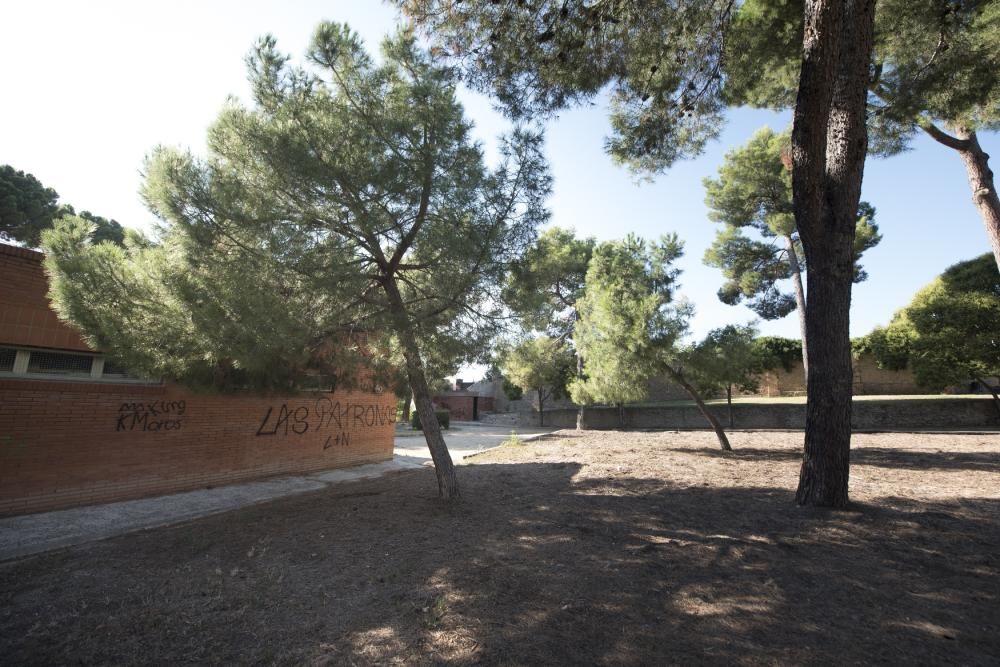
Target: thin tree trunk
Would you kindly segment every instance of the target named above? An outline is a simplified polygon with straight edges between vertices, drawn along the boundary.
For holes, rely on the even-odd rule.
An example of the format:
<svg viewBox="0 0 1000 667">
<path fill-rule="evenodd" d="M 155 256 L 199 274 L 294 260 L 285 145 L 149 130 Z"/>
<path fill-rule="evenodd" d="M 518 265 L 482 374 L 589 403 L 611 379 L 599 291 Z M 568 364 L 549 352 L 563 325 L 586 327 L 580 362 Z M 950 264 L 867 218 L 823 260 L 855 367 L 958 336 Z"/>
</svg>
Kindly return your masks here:
<svg viewBox="0 0 1000 667">
<path fill-rule="evenodd" d="M 403 419 L 404 423 L 409 423 L 411 416 L 412 390 L 406 392 L 404 399 L 403 412 Z"/>
<path fill-rule="evenodd" d="M 975 378 L 977 382 L 985 387 L 991 394 L 993 399 L 993 403 L 998 412 L 998 416 L 1000 416 L 1000 396 L 997 389 L 979 377 Z"/>
<path fill-rule="evenodd" d="M 808 387 L 808 357 L 807 346 L 806 301 L 805 292 L 803 284 L 800 265 L 792 236 L 785 236 L 790 267 L 792 271 L 792 278 L 794 287 L 801 341 L 803 370 L 805 383 Z"/>
<path fill-rule="evenodd" d="M 618 412 L 618 419 L 620 428 L 624 429 L 625 426 L 624 411 L 623 403 L 617 403 L 616 405 Z"/>
<path fill-rule="evenodd" d="M 396 323 L 396 333 L 399 338 L 405 361 L 409 381 L 427 445 L 432 457 L 438 482 L 439 495 L 446 500 L 458 498 L 460 494 L 455 468 L 436 417 L 418 345 L 409 324 L 402 298 L 394 280 L 391 276 L 383 280 L 383 285 L 388 297 L 390 310 Z"/>
<path fill-rule="evenodd" d="M 973 195 L 973 202 L 979 213 L 987 232 L 998 269 L 1000 271 L 1000 198 L 994 185 L 993 173 L 988 164 L 989 155 L 981 148 L 975 131 L 958 131 L 958 137 L 968 142 L 968 148 L 959 152 L 960 156 L 965 164 L 969 182 Z"/>
<path fill-rule="evenodd" d="M 965 165 L 974 203 L 981 217 L 987 232 L 998 269 L 1000 269 L 1000 200 L 994 184 L 993 173 L 988 164 L 989 156 L 980 146 L 976 132 L 962 127 L 955 128 L 955 136 L 943 131 L 927 119 L 918 119 L 916 124 L 937 142 L 958 152 Z"/>
<path fill-rule="evenodd" d="M 874 30 L 874 0 L 806 0 L 800 85 L 794 113 L 792 140 L 794 215 L 806 255 L 808 288 L 806 316 L 810 370 L 808 378 L 805 444 L 796 501 L 800 505 L 840 507 L 847 506 L 850 463 L 852 370 L 849 331 L 849 310 L 854 270 L 853 243 L 867 143 L 865 109 Z"/>
<path fill-rule="evenodd" d="M 734 417 L 732 403 L 732 385 L 727 385 L 727 403 L 729 422 L 729 426 L 731 429 L 734 428 Z"/>
<path fill-rule="evenodd" d="M 585 405 L 581 404 L 578 406 L 576 426 L 577 430 L 587 430 L 585 410 Z M 577 378 L 582 381 L 583 377 L 583 358 L 577 351 L 576 356 L 577 369 L 576 370 Z"/>
<path fill-rule="evenodd" d="M 543 389 L 538 389 L 537 391 L 539 407 L 539 425 L 544 426 L 543 393 Z"/>
<path fill-rule="evenodd" d="M 710 412 L 702 399 L 694 387 L 688 383 L 686 379 L 681 372 L 668 365 L 667 371 L 674 381 L 678 383 L 695 402 L 699 410 L 715 432 L 719 441 L 721 449 L 725 451 L 733 451 L 725 432 L 723 428 L 714 415 Z"/>
</svg>

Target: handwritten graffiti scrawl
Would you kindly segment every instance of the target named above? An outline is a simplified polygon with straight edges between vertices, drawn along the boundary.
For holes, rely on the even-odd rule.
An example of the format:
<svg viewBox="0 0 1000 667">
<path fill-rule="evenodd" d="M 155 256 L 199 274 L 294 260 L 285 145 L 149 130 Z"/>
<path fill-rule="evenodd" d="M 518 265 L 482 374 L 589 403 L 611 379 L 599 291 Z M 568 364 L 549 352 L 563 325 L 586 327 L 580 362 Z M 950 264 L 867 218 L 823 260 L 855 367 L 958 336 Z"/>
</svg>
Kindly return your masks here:
<svg viewBox="0 0 1000 667">
<path fill-rule="evenodd" d="M 318 398 L 311 410 L 307 405 L 291 408 L 286 403 L 268 408 L 257 430 L 256 436 L 295 435 L 303 435 L 311 430 L 315 432 L 336 431 L 336 435 L 330 434 L 323 446 L 324 450 L 334 446 L 350 446 L 350 430 L 396 423 L 395 406 L 378 406 L 336 402 L 326 397 Z"/>
<path fill-rule="evenodd" d="M 185 400 L 171 401 L 162 400 L 150 402 L 125 402 L 120 405 L 115 431 L 135 431 L 152 432 L 181 430 L 183 423 L 182 417 L 187 409 Z"/>
</svg>

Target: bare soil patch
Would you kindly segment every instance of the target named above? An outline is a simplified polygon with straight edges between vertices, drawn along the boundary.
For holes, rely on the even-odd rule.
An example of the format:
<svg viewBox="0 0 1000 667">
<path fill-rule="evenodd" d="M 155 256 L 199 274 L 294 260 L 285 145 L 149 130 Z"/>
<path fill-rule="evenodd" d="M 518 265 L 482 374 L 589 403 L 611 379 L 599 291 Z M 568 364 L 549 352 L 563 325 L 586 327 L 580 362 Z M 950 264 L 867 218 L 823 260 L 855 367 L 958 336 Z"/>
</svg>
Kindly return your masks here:
<svg viewBox="0 0 1000 667">
<path fill-rule="evenodd" d="M 997 664 L 1000 660 L 1000 435 L 856 434 L 852 473 L 853 508 L 839 513 L 793 506 L 802 433 L 733 433 L 734 454 L 724 456 L 709 433 L 560 432 L 536 441 L 486 452 L 459 471 L 465 497 L 452 507 L 437 500 L 432 470 L 421 470 L 304 495 L 213 517 L 0 565 L 0 659 L 5 664 L 487 664 L 492 665 L 581 664 Z"/>
</svg>

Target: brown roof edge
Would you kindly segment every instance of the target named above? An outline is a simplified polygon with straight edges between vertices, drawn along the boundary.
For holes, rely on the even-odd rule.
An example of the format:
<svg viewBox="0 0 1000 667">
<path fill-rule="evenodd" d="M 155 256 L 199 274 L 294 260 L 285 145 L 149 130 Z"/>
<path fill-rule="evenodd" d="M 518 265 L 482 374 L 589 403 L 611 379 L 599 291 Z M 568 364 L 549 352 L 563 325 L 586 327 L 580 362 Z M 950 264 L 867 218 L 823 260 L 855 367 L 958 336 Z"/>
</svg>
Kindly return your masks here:
<svg viewBox="0 0 1000 667">
<path fill-rule="evenodd" d="M 0 254 L 28 259 L 33 259 L 40 262 L 44 259 L 44 253 L 32 249 L 15 246 L 4 243 L 0 243 Z"/>
</svg>

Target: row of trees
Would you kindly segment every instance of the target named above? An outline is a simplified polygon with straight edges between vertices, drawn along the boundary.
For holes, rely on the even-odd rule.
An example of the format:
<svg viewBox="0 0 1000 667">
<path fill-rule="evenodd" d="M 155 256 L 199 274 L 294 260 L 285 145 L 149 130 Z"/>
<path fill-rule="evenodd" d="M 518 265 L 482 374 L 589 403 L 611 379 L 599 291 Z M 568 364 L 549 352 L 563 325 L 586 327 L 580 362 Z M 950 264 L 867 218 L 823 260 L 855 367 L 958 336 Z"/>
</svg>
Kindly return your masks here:
<svg viewBox="0 0 1000 667">
<path fill-rule="evenodd" d="M 732 427 L 732 391 L 757 391 L 762 372 L 780 367 L 790 370 L 803 351 L 799 340 L 759 336 L 755 324 L 731 325 L 710 331 L 702 341 L 684 344 L 676 334 L 649 338 L 647 331 L 666 331 L 668 319 L 677 335 L 685 332 L 684 305 L 661 301 L 659 319 L 643 315 L 643 294 L 635 295 L 635 285 L 644 283 L 641 269 L 632 274 L 615 270 L 622 280 L 608 279 L 601 259 L 580 290 L 597 289 L 596 297 L 584 293 L 574 329 L 561 338 L 535 331 L 505 353 L 503 367 L 510 380 L 536 392 L 540 412 L 549 397 L 571 396 L 580 406 L 581 415 L 588 404 L 620 405 L 646 400 L 650 379 L 658 374 L 684 378 L 698 395 L 726 395 Z M 854 356 L 871 355 L 878 367 L 889 370 L 911 370 L 918 385 L 934 392 L 973 383 L 990 391 L 1000 412 L 1000 390 L 995 383 L 1000 374 L 1000 275 L 990 253 L 974 259 L 956 264 L 916 294 L 910 304 L 896 313 L 888 326 L 875 328 L 870 334 L 851 340 Z M 597 245 L 597 257 L 641 245 L 638 239 Z M 542 236 L 541 247 L 547 236 L 571 237 L 565 230 L 553 229 Z M 648 346 L 670 344 L 658 356 L 649 354 Z M 586 361 L 578 373 L 573 354 Z"/>
<path fill-rule="evenodd" d="M 248 59 L 254 106 L 229 103 L 210 132 L 207 161 L 173 149 L 155 149 L 146 166 L 145 198 L 164 223 L 158 239 L 126 238 L 125 249 L 88 242 L 86 221 L 69 219 L 46 236 L 56 307 L 103 348 L 124 350 L 134 368 L 180 378 L 233 378 L 236 384 L 273 383 L 269 368 L 308 369 L 329 359 L 340 370 L 362 357 L 406 370 L 445 498 L 459 494 L 453 468 L 431 410 L 425 368 L 429 349 L 473 350 L 500 325 L 502 276 L 532 243 L 549 184 L 537 133 L 517 129 L 503 142 L 501 165 L 487 170 L 454 98 L 456 75 L 494 96 L 515 119 L 540 118 L 613 87 L 611 155 L 636 171 L 658 172 L 697 152 L 718 133 L 726 105 L 750 101 L 782 106 L 796 97 L 789 151 L 792 211 L 807 270 L 806 328 L 810 365 L 805 454 L 797 497 L 800 503 L 840 506 L 847 502 L 851 375 L 848 312 L 855 265 L 860 187 L 867 142 L 866 110 L 874 86 L 889 89 L 898 77 L 905 94 L 877 116 L 882 128 L 903 107 L 953 118 L 991 104 L 998 68 L 978 66 L 996 56 L 988 46 L 997 13 L 986 3 L 948 4 L 947 22 L 891 2 L 880 5 L 882 25 L 896 27 L 881 8 L 890 5 L 921 31 L 949 45 L 928 55 L 877 45 L 874 0 L 783 2 L 642 3 L 627 0 L 581 1 L 400 0 L 406 15 L 436 43 L 429 56 L 405 33 L 385 42 L 381 64 L 375 64 L 354 34 L 340 24 L 321 24 L 308 51 L 308 67 L 295 66 L 266 37 Z M 566 299 L 557 312 L 579 340 L 575 391 L 596 396 L 600 373 L 586 374 L 587 350 L 620 349 L 620 331 L 643 332 L 631 353 L 679 371 L 673 357 L 684 320 L 683 304 L 674 301 L 676 238 L 653 244 L 631 239 L 591 250 L 584 272 L 587 293 L 575 295 L 556 285 Z M 741 58 L 756 51 L 775 51 L 774 75 L 761 80 L 759 63 L 741 69 Z M 939 87 L 960 81 L 969 86 L 938 105 Z M 945 63 L 963 77 L 938 75 Z M 980 41 L 965 40 L 969 23 Z M 774 41 L 761 22 L 784 36 Z"/>
<path fill-rule="evenodd" d="M 877 4 L 872 0 L 713 0 L 695 3 L 650 3 L 621 0 L 598 1 L 532 0 L 517 3 L 488 0 L 397 0 L 408 18 L 425 30 L 439 52 L 451 58 L 472 86 L 490 93 L 512 117 L 543 116 L 587 100 L 610 87 L 612 135 L 606 143 L 613 158 L 635 170 L 653 174 L 697 153 L 718 133 L 727 105 L 746 104 L 794 109 L 790 151 L 793 213 L 809 272 L 805 317 L 810 369 L 804 455 L 796 497 L 798 503 L 841 507 L 848 503 L 851 391 L 850 294 L 855 275 L 855 236 L 864 163 L 871 135 L 873 153 L 900 152 L 919 129 L 959 151 L 967 165 L 976 205 L 982 213 L 1000 266 L 1000 205 L 976 131 L 998 122 L 1000 8 L 991 1 L 967 2 L 886 0 Z"/>
</svg>

